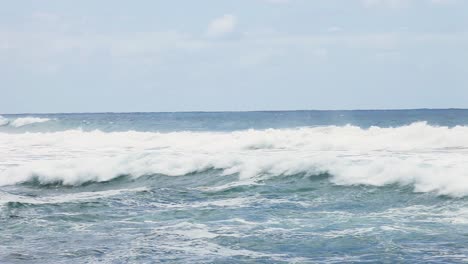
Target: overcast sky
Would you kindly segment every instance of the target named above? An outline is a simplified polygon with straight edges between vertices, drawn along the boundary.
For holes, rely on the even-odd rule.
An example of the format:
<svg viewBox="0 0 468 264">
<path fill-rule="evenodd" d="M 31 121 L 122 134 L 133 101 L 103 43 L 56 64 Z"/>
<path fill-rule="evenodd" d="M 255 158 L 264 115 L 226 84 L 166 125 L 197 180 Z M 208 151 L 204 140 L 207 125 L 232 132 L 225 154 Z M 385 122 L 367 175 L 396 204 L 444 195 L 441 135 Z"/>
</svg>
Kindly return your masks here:
<svg viewBox="0 0 468 264">
<path fill-rule="evenodd" d="M 145 1 L 87 0 L 20 0 L 16 1 L 0 0 L 0 113 L 74 112 L 261 110 L 329 109 L 452 108 L 468 108 L 468 1 L 464 0 L 188 0 Z"/>
</svg>

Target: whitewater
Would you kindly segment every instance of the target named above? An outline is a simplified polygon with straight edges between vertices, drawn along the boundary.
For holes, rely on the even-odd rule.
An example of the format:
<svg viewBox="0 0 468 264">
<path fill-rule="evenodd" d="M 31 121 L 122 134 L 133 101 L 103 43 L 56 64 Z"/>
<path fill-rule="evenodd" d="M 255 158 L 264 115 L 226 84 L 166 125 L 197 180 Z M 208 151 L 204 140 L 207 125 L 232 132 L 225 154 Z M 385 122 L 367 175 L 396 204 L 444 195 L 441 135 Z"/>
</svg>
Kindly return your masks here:
<svg viewBox="0 0 468 264">
<path fill-rule="evenodd" d="M 403 259 L 426 263 L 464 262 L 468 260 L 467 250 L 462 245 L 468 241 L 468 199 L 468 110 L 410 110 L 405 111 L 362 111 L 206 113 L 5 115 L 0 118 L 0 236 L 4 242 L 0 246 L 0 263 L 40 262 L 51 258 L 54 263 L 91 262 L 119 263 L 124 262 L 221 262 L 292 263 L 393 262 Z M 46 242 L 52 237 L 57 242 Z"/>
<path fill-rule="evenodd" d="M 156 174 L 180 176 L 212 169 L 220 170 L 222 175 L 238 174 L 241 181 L 254 182 L 269 177 L 279 177 L 298 174 L 313 175 L 330 174 L 330 181 L 336 184 L 349 185 L 369 185 L 382 186 L 388 184 L 412 185 L 417 192 L 429 192 L 458 197 L 468 195 L 468 166 L 465 161 L 468 153 L 468 127 L 435 127 L 422 122 L 395 128 L 372 127 L 365 129 L 349 125 L 343 127 L 329 126 L 313 128 L 250 130 L 225 133 L 193 132 L 154 133 L 150 132 L 111 132 L 71 130 L 51 133 L 0 134 L 0 143 L 3 147 L 0 151 L 0 185 L 10 185 L 35 180 L 42 184 L 60 183 L 66 185 L 78 185 L 92 181 L 107 181 L 123 175 L 134 177 Z"/>
</svg>

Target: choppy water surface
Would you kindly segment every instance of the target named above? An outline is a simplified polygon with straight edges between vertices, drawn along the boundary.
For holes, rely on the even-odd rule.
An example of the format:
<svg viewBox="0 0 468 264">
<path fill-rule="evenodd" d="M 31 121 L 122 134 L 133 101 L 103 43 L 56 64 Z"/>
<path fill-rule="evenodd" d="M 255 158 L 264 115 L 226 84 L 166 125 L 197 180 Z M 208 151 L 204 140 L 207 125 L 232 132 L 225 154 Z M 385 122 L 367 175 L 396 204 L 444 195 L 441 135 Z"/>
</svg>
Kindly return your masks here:
<svg viewBox="0 0 468 264">
<path fill-rule="evenodd" d="M 163 113 L 105 114 L 3 115 L 0 120 L 0 263 L 188 263 L 313 263 L 386 262 L 431 263 L 468 262 L 468 125 L 468 110 L 414 110 L 409 111 L 324 111 L 228 113 Z"/>
</svg>

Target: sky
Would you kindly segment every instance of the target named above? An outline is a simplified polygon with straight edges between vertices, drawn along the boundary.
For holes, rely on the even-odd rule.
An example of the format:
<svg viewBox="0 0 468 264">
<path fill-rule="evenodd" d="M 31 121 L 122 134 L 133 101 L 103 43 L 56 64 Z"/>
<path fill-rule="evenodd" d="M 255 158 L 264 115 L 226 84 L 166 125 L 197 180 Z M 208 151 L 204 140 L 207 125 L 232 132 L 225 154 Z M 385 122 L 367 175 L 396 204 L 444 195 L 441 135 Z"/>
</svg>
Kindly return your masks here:
<svg viewBox="0 0 468 264">
<path fill-rule="evenodd" d="M 115 112 L 222 111 L 338 109 L 468 108 L 468 1 L 464 0 L 192 0 L 146 0 L 134 1 L 112 0 L 20 0 L 16 1 L 0 0 L 0 113 Z"/>
</svg>

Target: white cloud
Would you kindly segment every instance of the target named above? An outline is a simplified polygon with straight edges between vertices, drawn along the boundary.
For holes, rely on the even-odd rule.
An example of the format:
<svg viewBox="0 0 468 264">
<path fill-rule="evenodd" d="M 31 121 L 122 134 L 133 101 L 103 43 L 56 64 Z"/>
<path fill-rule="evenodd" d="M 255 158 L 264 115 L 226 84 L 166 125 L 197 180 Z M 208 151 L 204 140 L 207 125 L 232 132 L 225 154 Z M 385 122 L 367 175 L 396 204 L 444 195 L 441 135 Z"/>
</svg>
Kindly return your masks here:
<svg viewBox="0 0 468 264">
<path fill-rule="evenodd" d="M 431 3 L 436 4 L 442 4 L 440 5 L 447 4 L 452 4 L 456 2 L 458 2 L 458 0 L 431 0 Z"/>
<path fill-rule="evenodd" d="M 240 33 L 237 27 L 237 19 L 234 15 L 228 14 L 215 19 L 210 23 L 205 35 L 185 33 L 176 31 L 136 32 L 99 32 L 83 34 L 78 30 L 58 30 L 51 23 L 39 23 L 39 21 L 58 21 L 54 24 L 67 24 L 66 18 L 44 13 L 34 13 L 30 31 L 20 30 L 3 30 L 0 26 L 0 64 L 12 62 L 22 68 L 29 68 L 53 73 L 65 69 L 70 65 L 90 65 L 96 61 L 127 67 L 131 61 L 136 65 L 161 65 L 166 61 L 170 61 L 173 57 L 202 54 L 216 58 L 220 53 L 235 57 L 244 67 L 274 63 L 278 57 L 288 57 L 291 51 L 303 52 L 316 59 L 327 59 L 334 49 L 338 48 L 354 52 L 354 50 L 365 50 L 383 54 L 378 58 L 386 58 L 404 48 L 431 45 L 455 45 L 462 46 L 468 43 L 468 34 L 455 33 L 434 34 L 419 32 L 410 33 L 405 30 L 383 33 L 375 32 L 355 34 L 351 28 L 344 30 L 335 24 L 323 29 L 317 34 L 285 34 L 269 28 Z M 231 36 L 231 32 L 239 33 L 233 41 L 218 41 L 216 37 Z M 429 4 L 435 1 L 457 1 L 455 0 L 423 0 Z M 239 56 L 232 56 L 237 52 Z"/>
<path fill-rule="evenodd" d="M 361 1 L 364 6 L 369 8 L 373 7 L 377 7 L 396 8 L 402 8 L 410 6 L 411 0 L 363 0 Z"/>
<path fill-rule="evenodd" d="M 234 31 L 237 24 L 237 19 L 234 15 L 228 14 L 227 14 L 223 16 L 215 19 L 210 23 L 207 32 L 208 36 L 221 36 L 230 33 Z"/>
<path fill-rule="evenodd" d="M 333 27 L 330 27 L 326 30 L 331 33 L 341 32 L 343 29 L 341 27 L 335 26 L 331 26 Z"/>
<path fill-rule="evenodd" d="M 259 65 L 266 64 L 274 58 L 283 55 L 283 53 L 277 49 L 269 48 L 260 49 L 256 47 L 253 51 L 245 52 L 245 54 L 241 55 L 239 58 L 239 64 L 243 67 L 254 67 Z"/>
<path fill-rule="evenodd" d="M 32 17 L 36 20 L 48 22 L 59 22 L 60 18 L 60 16 L 56 14 L 52 13 L 42 12 L 36 12 L 32 14 Z"/>
<path fill-rule="evenodd" d="M 291 1 L 289 0 L 263 0 L 266 2 L 276 4 L 281 4 L 288 3 Z"/>
<path fill-rule="evenodd" d="M 412 3 L 416 3 L 418 1 L 416 0 L 361 0 L 361 2 L 365 7 L 370 8 L 376 7 L 385 8 L 405 8 L 411 6 Z M 448 4 L 452 4 L 460 1 L 458 0 L 425 0 L 426 3 L 434 4 L 439 5 Z"/>
</svg>

